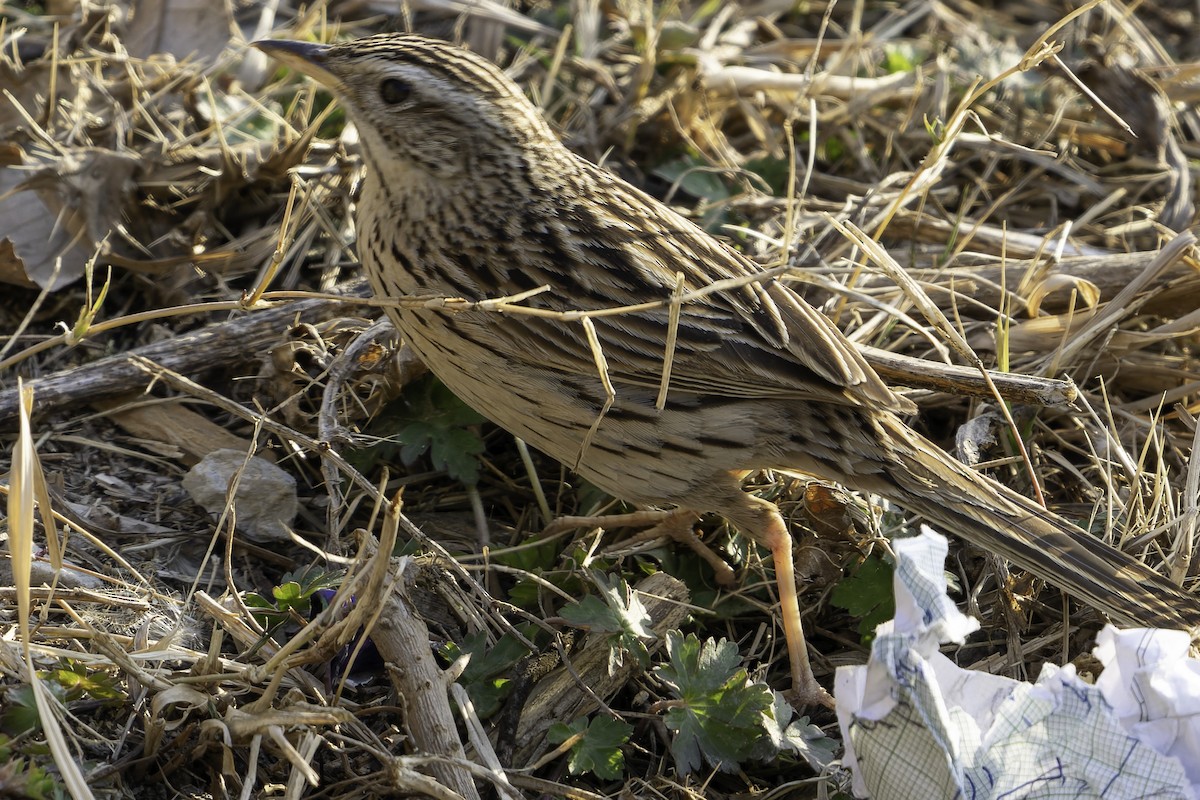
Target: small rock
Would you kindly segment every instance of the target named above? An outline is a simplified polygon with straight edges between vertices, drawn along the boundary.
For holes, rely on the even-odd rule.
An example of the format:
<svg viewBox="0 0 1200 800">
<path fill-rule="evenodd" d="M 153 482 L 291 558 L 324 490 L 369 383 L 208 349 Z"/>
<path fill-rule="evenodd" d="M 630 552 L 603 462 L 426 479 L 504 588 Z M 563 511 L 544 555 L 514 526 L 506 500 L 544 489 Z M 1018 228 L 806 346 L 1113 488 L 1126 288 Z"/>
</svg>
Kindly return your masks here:
<svg viewBox="0 0 1200 800">
<path fill-rule="evenodd" d="M 245 452 L 232 449 L 221 449 L 209 453 L 184 476 L 182 485 L 196 503 L 212 514 L 219 514 L 225 509 L 231 479 L 241 469 L 241 475 L 233 504 L 236 515 L 236 527 L 255 542 L 271 542 L 291 539 L 288 530 L 294 521 L 298 507 L 295 479 L 279 467 L 259 457 L 246 458 Z"/>
</svg>

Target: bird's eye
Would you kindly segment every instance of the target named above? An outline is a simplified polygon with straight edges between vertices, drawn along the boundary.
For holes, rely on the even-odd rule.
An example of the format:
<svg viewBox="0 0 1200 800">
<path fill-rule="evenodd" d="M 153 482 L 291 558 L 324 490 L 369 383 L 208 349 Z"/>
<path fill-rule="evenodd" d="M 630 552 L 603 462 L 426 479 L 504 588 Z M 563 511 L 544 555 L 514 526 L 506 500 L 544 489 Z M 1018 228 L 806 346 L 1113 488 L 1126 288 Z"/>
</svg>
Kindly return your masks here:
<svg viewBox="0 0 1200 800">
<path fill-rule="evenodd" d="M 411 85 L 405 81 L 394 78 L 389 78 L 382 81 L 380 88 L 380 95 L 383 101 L 388 104 L 393 105 L 399 104 L 408 99 L 411 93 Z"/>
</svg>

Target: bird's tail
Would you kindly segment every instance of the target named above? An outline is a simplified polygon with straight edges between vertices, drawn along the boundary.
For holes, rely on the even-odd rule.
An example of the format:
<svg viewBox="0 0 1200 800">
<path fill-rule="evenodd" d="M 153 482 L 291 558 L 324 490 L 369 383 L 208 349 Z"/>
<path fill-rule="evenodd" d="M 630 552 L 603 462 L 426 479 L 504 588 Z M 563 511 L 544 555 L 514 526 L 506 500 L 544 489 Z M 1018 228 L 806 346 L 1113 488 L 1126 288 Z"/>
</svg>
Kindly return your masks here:
<svg viewBox="0 0 1200 800">
<path fill-rule="evenodd" d="M 1200 599 L 1182 590 L 1133 557 L 1110 546 L 1025 497 L 957 462 L 891 415 L 876 416 L 876 423 L 883 427 L 881 440 L 894 447 L 887 472 L 889 481 L 898 492 L 885 492 L 905 508 L 926 518 L 949 534 L 957 535 L 979 547 L 1007 559 L 1092 606 L 1129 625 L 1187 630 L 1194 638 L 1200 634 Z"/>
</svg>

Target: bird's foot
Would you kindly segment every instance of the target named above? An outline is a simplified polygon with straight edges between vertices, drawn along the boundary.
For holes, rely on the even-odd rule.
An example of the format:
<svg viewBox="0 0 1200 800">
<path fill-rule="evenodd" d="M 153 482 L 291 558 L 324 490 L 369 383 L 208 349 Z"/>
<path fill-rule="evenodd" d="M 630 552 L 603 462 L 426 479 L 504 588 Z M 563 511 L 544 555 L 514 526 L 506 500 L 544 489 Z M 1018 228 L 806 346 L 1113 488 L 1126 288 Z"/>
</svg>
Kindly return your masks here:
<svg viewBox="0 0 1200 800">
<path fill-rule="evenodd" d="M 791 689 L 783 692 L 784 697 L 793 707 L 799 711 L 810 709 L 820 706 L 832 710 L 836 710 L 836 701 L 810 674 L 807 680 L 799 680 L 794 683 Z"/>
</svg>

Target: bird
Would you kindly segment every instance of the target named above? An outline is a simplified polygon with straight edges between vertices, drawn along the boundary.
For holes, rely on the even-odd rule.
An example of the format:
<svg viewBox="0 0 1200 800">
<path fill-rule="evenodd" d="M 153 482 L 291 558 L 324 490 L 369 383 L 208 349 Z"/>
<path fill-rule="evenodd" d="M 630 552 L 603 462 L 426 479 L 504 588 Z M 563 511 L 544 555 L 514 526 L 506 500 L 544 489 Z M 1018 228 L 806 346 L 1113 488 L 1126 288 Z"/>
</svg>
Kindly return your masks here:
<svg viewBox="0 0 1200 800">
<path fill-rule="evenodd" d="M 1125 624 L 1200 631 L 1198 599 L 1135 559 L 952 457 L 904 423 L 916 406 L 884 382 L 849 340 L 787 282 L 648 194 L 564 146 L 533 102 L 492 62 L 455 44 L 414 34 L 387 33 L 333 44 L 265 39 L 254 46 L 323 86 L 337 98 L 357 128 L 365 172 L 356 211 L 358 253 L 376 297 L 397 300 L 386 312 L 408 345 L 446 386 L 479 413 L 620 500 L 642 508 L 667 509 L 667 519 L 687 525 L 701 512 L 717 514 L 772 553 L 792 684 L 788 697 L 798 706 L 833 703 L 813 674 L 801 622 L 789 529 L 776 505 L 743 489 L 744 478 L 756 470 L 792 470 L 883 496 L 968 542 L 1011 561 Z"/>
</svg>

